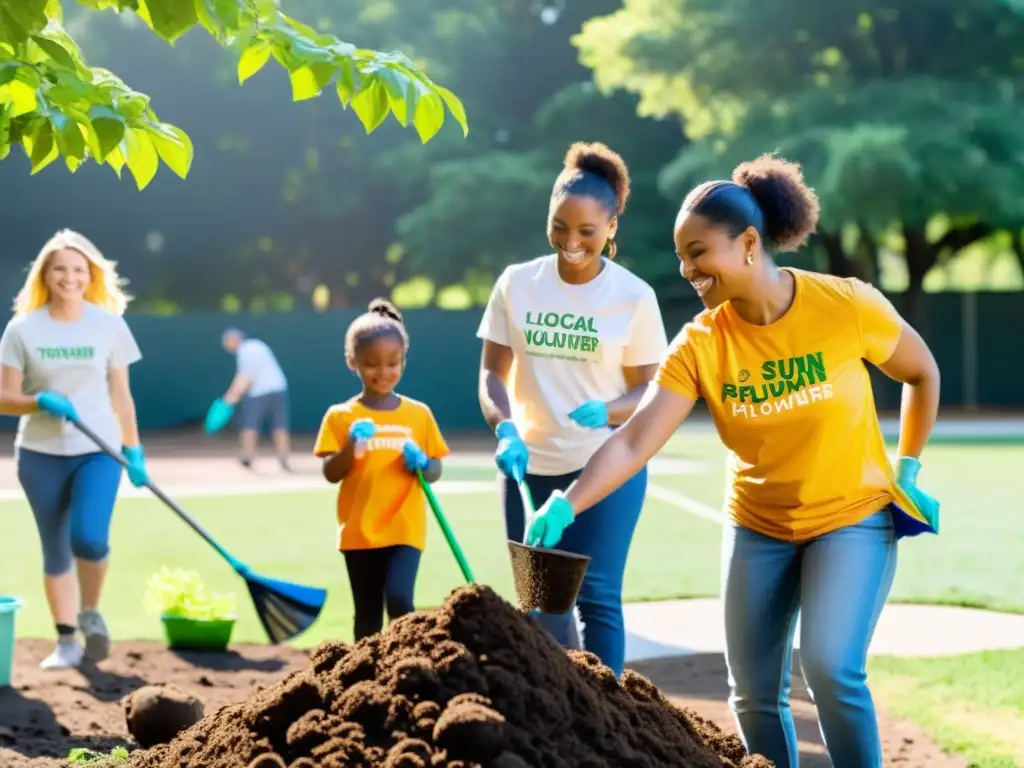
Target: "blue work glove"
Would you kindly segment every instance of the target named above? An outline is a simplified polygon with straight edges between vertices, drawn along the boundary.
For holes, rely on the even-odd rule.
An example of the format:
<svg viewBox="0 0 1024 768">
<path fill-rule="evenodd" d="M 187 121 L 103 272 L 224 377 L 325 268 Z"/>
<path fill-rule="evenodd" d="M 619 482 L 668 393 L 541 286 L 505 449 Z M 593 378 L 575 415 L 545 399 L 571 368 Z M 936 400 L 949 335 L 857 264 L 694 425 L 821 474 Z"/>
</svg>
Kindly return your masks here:
<svg viewBox="0 0 1024 768">
<path fill-rule="evenodd" d="M 149 481 L 148 473 L 145 464 L 144 448 L 140 444 L 139 446 L 127 447 L 122 447 L 122 454 L 129 464 L 126 469 L 129 479 L 133 486 L 137 488 L 145 486 Z"/>
<path fill-rule="evenodd" d="M 571 504 L 560 491 L 555 491 L 541 508 L 532 515 L 527 524 L 526 542 L 528 546 L 550 548 L 555 546 L 560 540 L 566 528 L 574 522 L 575 514 Z"/>
<path fill-rule="evenodd" d="M 68 398 L 61 394 L 50 391 L 43 391 L 36 396 L 36 404 L 41 410 L 61 419 L 72 420 L 78 420 L 78 416 L 75 408 Z"/>
<path fill-rule="evenodd" d="M 599 400 L 591 400 L 584 403 L 568 414 L 570 418 L 580 426 L 586 428 L 595 429 L 608 426 L 608 414 L 606 402 Z"/>
<path fill-rule="evenodd" d="M 498 442 L 495 458 L 497 466 L 505 476 L 510 477 L 517 482 L 521 482 L 525 475 L 528 462 L 528 451 L 515 426 L 509 419 L 499 423 L 495 431 Z"/>
<path fill-rule="evenodd" d="M 402 453 L 406 469 L 413 474 L 418 470 L 425 470 L 429 462 L 428 456 L 424 453 L 414 441 L 410 440 L 403 445 Z"/>
<path fill-rule="evenodd" d="M 351 424 L 348 434 L 349 440 L 356 441 L 363 441 L 368 440 L 376 434 L 376 427 L 372 420 L 368 419 L 359 419 Z"/>
<path fill-rule="evenodd" d="M 207 434 L 212 434 L 217 432 L 229 423 L 235 411 L 235 406 L 229 404 L 222 398 L 217 398 L 211 405 L 207 413 L 205 420 L 204 427 Z"/>
<path fill-rule="evenodd" d="M 903 456 L 898 459 L 896 469 L 896 480 L 898 485 L 911 499 L 927 520 L 933 531 L 937 534 L 939 530 L 939 519 L 940 505 L 937 499 L 921 490 L 917 485 L 917 477 L 921 467 L 920 461 L 913 457 Z"/>
</svg>

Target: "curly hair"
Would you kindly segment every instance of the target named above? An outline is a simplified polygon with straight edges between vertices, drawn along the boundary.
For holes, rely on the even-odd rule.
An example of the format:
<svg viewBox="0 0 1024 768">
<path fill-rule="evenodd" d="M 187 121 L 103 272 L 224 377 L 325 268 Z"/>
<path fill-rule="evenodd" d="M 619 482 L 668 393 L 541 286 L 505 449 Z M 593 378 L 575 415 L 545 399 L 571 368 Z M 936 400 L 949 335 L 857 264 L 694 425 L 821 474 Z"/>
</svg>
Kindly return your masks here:
<svg viewBox="0 0 1024 768">
<path fill-rule="evenodd" d="M 767 153 L 751 161 L 742 163 L 734 169 L 731 181 L 713 181 L 702 184 L 690 192 L 683 204 L 683 209 L 702 215 L 714 224 L 724 226 L 734 238 L 752 226 L 758 231 L 768 250 L 780 252 L 792 251 L 802 246 L 816 229 L 820 214 L 820 203 L 815 193 L 805 182 L 799 165 Z"/>
<path fill-rule="evenodd" d="M 563 162 L 563 168 L 556 179 L 551 196 L 552 207 L 568 196 L 582 196 L 594 199 L 605 208 L 610 218 L 624 213 L 631 189 L 628 166 L 622 157 L 603 143 L 575 142 L 568 150 Z M 608 243 L 610 254 L 613 258 L 617 249 L 613 238 Z"/>
<path fill-rule="evenodd" d="M 369 303 L 367 312 L 359 316 L 350 324 L 345 336 L 345 354 L 347 360 L 354 360 L 359 348 L 365 344 L 392 334 L 402 343 L 404 353 L 408 351 L 409 339 L 401 312 L 389 300 L 382 298 L 376 298 Z"/>
</svg>

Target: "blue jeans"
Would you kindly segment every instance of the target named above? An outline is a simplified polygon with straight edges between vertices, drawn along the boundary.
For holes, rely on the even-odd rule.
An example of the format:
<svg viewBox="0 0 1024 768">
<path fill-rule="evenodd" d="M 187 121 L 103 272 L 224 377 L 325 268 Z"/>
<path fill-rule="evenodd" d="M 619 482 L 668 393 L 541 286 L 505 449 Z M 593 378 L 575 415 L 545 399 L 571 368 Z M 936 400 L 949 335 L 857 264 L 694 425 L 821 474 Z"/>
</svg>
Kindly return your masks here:
<svg viewBox="0 0 1024 768">
<path fill-rule="evenodd" d="M 591 557 L 576 605 L 584 628 L 583 638 L 579 637 L 574 610 L 560 616 L 537 613 L 532 614 L 566 648 L 584 648 L 599 657 L 617 676 L 621 675 L 625 660 L 625 630 L 622 603 L 623 577 L 632 537 L 643 506 L 647 483 L 647 471 L 645 467 L 602 501 L 578 515 L 574 523 L 567 528 L 557 548 Z M 526 515 L 515 481 L 502 477 L 507 536 L 510 540 L 522 542 L 525 531 Z M 525 481 L 533 502 L 539 508 L 555 490 L 565 490 L 582 472 L 581 471 L 556 476 L 527 475 Z"/>
<path fill-rule="evenodd" d="M 68 573 L 72 566 L 73 558 L 95 562 L 104 560 L 109 554 L 109 532 L 122 471 L 120 463 L 103 452 L 72 456 L 50 455 L 20 448 L 17 452 L 17 468 L 18 478 L 34 515 L 42 546 L 45 574 L 52 576 Z"/>
<path fill-rule="evenodd" d="M 806 542 L 796 544 L 771 538 L 735 525 L 726 525 L 723 534 L 723 584 L 727 663 L 731 692 L 729 703 L 748 751 L 763 754 L 779 768 L 795 768 L 798 764 L 798 743 L 789 701 L 791 654 L 798 611 L 801 625 L 800 659 L 803 676 L 817 708 L 820 731 L 835 768 L 882 768 L 882 752 L 874 705 L 865 679 L 868 646 L 895 576 L 897 551 L 892 515 L 888 507 L 855 524 Z"/>
</svg>

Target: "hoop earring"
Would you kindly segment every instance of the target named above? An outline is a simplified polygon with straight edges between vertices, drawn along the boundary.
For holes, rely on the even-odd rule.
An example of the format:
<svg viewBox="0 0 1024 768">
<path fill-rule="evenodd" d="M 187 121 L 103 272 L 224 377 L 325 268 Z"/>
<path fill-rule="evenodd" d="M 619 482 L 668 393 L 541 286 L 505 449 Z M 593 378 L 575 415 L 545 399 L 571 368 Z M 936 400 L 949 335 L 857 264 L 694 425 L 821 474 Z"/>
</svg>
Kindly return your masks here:
<svg viewBox="0 0 1024 768">
<path fill-rule="evenodd" d="M 749 266 L 753 264 L 753 257 L 751 253 L 747 251 L 746 258 L 746 262 Z"/>
<path fill-rule="evenodd" d="M 617 253 L 617 245 L 614 236 L 607 241 L 608 256 L 610 259 L 614 259 Z"/>
</svg>

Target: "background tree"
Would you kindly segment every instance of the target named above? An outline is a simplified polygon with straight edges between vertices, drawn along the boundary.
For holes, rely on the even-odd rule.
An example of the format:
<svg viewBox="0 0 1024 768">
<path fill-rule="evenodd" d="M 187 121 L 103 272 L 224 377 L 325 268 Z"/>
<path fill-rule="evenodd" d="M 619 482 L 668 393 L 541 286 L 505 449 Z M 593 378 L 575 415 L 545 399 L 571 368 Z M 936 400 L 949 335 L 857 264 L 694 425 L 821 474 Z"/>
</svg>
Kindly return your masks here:
<svg viewBox="0 0 1024 768">
<path fill-rule="evenodd" d="M 817 238 L 830 272 L 871 277 L 877 273 L 877 243 L 896 232 L 906 259 L 912 315 L 923 323 L 921 296 L 925 276 L 937 263 L 1004 226 L 1018 230 L 1024 221 L 1019 174 L 1012 173 L 1013 159 L 1024 153 L 1024 109 L 1013 96 L 1024 72 L 1024 18 L 999 0 L 938 0 L 926 9 L 908 0 L 872 0 L 826 5 L 805 0 L 756 4 L 739 0 L 627 0 L 620 11 L 588 22 L 574 42 L 604 91 L 624 90 L 640 95 L 639 114 L 656 116 L 679 115 L 691 141 L 662 174 L 662 191 L 676 196 L 700 179 L 724 174 L 738 161 L 773 149 L 805 165 L 805 174 L 821 196 L 825 214 Z"/>
</svg>

